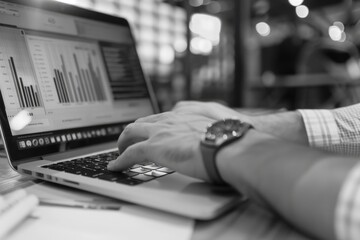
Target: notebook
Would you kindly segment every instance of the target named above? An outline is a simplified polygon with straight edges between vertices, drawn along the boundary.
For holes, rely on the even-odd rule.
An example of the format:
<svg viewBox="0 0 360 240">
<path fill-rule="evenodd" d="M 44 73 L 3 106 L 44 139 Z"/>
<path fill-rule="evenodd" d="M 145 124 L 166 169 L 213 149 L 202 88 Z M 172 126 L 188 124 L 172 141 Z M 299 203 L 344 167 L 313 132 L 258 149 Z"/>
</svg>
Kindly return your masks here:
<svg viewBox="0 0 360 240">
<path fill-rule="evenodd" d="M 149 162 L 136 165 L 119 173 L 106 172 L 107 162 L 118 157 L 116 142 L 119 135 L 126 125 L 139 118 L 158 112 L 156 101 L 150 84 L 144 75 L 136 50 L 136 45 L 128 22 L 122 18 L 103 14 L 53 1 L 27 0 L 0 0 L 0 86 L 1 90 L 0 105 L 1 130 L 9 163 L 18 172 L 44 180 L 92 192 L 165 211 L 197 219 L 211 219 L 216 217 L 238 203 L 243 198 L 233 192 L 175 172 L 170 169 Z"/>
</svg>

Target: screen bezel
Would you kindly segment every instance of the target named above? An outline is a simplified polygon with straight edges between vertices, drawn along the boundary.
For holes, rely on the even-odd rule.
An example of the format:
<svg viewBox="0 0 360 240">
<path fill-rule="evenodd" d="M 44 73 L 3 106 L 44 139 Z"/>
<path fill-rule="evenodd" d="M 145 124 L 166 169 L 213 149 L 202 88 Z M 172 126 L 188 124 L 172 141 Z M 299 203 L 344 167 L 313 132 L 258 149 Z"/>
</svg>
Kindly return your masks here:
<svg viewBox="0 0 360 240">
<path fill-rule="evenodd" d="M 4 145 L 10 162 L 14 165 L 18 162 L 28 159 L 35 158 L 41 158 L 41 156 L 51 154 L 62 153 L 68 150 L 91 146 L 91 145 L 115 141 L 119 136 L 112 136 L 100 137 L 93 139 L 84 139 L 78 144 L 75 142 L 61 143 L 58 145 L 44 147 L 29 149 L 19 150 L 17 144 L 17 136 L 13 136 L 10 128 L 1 91 L 0 92 L 0 118 L 1 130 L 3 137 Z M 53 1 L 31 0 L 1 0 L 4 2 L 35 8 L 57 13 L 64 14 L 87 19 L 101 21 L 99 22 L 114 24 L 128 28 L 131 35 L 131 40 L 135 47 L 135 41 L 129 24 L 127 20 L 123 18 L 109 15 L 102 13 L 59 2 Z M 152 107 L 153 113 L 158 113 L 159 110 L 155 95 L 149 80 L 145 75 L 141 67 L 141 73 L 146 84 L 149 97 Z M 120 122 L 117 124 L 98 125 L 90 127 L 78 128 L 73 128 L 77 131 L 86 130 L 90 130 L 93 128 L 111 127 L 116 125 L 122 128 L 126 126 L 130 121 L 125 122 Z M 58 131 L 44 132 L 44 134 L 54 133 L 59 134 L 72 129 L 67 129 L 63 131 Z M 136 53 L 140 66 L 141 64 L 137 51 Z M 27 134 L 30 136 L 35 134 Z M 25 137 L 28 135 L 22 135 Z"/>
</svg>

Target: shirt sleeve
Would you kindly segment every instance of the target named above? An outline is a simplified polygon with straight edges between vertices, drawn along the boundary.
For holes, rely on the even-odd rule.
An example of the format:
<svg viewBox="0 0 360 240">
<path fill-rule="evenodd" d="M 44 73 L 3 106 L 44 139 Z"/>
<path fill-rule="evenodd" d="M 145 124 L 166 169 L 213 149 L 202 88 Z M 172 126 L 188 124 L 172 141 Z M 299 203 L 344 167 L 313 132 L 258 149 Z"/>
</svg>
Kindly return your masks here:
<svg viewBox="0 0 360 240">
<path fill-rule="evenodd" d="M 345 155 L 356 156 L 360 156 L 360 104 L 356 104 L 348 107 L 340 108 L 333 110 L 298 110 L 303 118 L 310 146 Z"/>
<path fill-rule="evenodd" d="M 310 146 L 342 154 L 360 157 L 360 104 L 350 106 L 333 110 L 299 110 L 303 118 Z M 345 181 L 339 194 L 337 205 L 335 211 L 334 227 L 336 236 L 338 240 L 360 240 L 360 162 L 351 170 Z"/>
<path fill-rule="evenodd" d="M 335 211 L 335 218 L 334 225 L 336 237 L 339 240 L 360 240 L 360 163 L 353 168 L 348 176 L 345 181 L 341 190 L 339 194 L 337 205 Z"/>
</svg>

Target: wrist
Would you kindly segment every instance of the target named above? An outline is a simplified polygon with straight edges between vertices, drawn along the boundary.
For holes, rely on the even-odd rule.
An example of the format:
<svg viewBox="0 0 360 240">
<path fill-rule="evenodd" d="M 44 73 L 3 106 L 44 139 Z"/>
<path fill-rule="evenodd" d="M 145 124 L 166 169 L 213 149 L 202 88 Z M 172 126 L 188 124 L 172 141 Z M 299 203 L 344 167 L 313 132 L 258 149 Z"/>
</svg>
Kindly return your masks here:
<svg viewBox="0 0 360 240">
<path fill-rule="evenodd" d="M 216 157 L 216 164 L 217 164 L 219 173 L 224 181 L 236 188 L 239 183 L 247 185 L 246 187 L 255 188 L 254 183 L 257 181 L 254 179 L 256 170 L 256 165 L 260 164 L 267 159 L 266 149 L 261 149 L 262 145 L 267 144 L 272 141 L 273 141 L 273 137 L 264 133 L 258 131 L 254 129 L 250 129 L 243 138 L 228 145 L 219 150 Z"/>
<path fill-rule="evenodd" d="M 304 145 L 308 146 L 309 143 L 304 122 L 301 114 L 297 111 L 291 111 L 287 112 L 260 116 L 250 117 L 249 121 L 254 127 L 256 129 L 262 132 L 278 137 L 282 139 L 288 140 Z"/>
</svg>

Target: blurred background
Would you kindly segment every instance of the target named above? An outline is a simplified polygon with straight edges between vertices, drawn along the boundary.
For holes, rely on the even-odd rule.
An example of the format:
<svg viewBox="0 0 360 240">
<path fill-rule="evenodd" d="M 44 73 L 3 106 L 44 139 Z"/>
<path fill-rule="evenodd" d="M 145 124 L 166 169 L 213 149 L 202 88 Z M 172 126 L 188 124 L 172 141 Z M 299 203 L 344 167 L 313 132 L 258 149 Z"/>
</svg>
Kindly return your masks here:
<svg viewBox="0 0 360 240">
<path fill-rule="evenodd" d="M 140 58 L 146 73 L 152 82 L 162 110 L 169 110 L 178 100 L 191 100 L 216 101 L 232 107 L 285 109 L 310 108 L 333 108 L 360 102 L 360 60 L 359 56 L 360 38 L 360 1 L 350 0 L 166 0 L 60 0 L 67 3 L 113 15 L 125 17 L 132 24 Z"/>
</svg>

